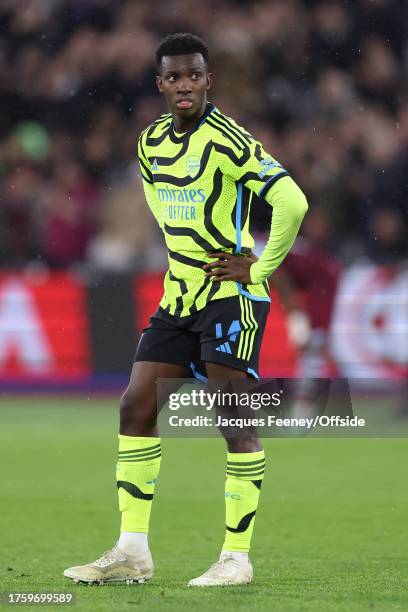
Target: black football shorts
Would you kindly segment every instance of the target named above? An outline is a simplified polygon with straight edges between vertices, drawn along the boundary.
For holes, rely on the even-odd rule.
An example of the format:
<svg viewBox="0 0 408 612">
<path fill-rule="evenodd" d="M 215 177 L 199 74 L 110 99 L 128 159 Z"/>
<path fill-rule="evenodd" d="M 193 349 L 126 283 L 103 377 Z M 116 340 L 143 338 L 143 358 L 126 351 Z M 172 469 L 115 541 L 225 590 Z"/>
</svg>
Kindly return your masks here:
<svg viewBox="0 0 408 612">
<path fill-rule="evenodd" d="M 250 377 L 258 378 L 260 348 L 270 305 L 268 301 L 255 301 L 241 295 L 211 301 L 206 307 L 190 315 L 184 317 L 172 316 L 160 307 L 150 319 L 150 325 L 143 330 L 136 352 L 135 361 L 144 361 L 177 364 L 190 368 L 193 375 L 200 380 L 206 380 L 205 362 L 217 363 L 247 372 Z"/>
</svg>

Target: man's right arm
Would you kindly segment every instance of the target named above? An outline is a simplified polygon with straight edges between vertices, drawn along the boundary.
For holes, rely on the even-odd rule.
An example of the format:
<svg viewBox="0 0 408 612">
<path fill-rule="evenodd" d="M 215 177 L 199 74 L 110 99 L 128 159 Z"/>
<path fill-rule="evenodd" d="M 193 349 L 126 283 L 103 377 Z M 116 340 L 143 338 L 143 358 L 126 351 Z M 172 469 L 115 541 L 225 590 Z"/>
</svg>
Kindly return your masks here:
<svg viewBox="0 0 408 612">
<path fill-rule="evenodd" d="M 149 162 L 147 158 L 143 144 L 143 132 L 139 139 L 138 148 L 138 155 L 140 171 L 146 200 L 150 209 L 157 221 L 162 230 L 164 225 L 162 204 L 159 199 L 154 184 Z"/>
</svg>

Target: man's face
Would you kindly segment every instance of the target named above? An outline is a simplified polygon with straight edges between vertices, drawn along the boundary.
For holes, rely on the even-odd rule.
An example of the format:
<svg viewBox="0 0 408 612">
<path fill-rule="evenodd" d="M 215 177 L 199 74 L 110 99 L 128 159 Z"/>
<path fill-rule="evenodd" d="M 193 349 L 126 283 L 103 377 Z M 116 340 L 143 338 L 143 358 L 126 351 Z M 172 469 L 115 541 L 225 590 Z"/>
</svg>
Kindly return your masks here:
<svg viewBox="0 0 408 612">
<path fill-rule="evenodd" d="M 159 90 L 164 96 L 170 111 L 174 115 L 181 117 L 179 119 L 192 117 L 204 108 L 207 100 L 207 91 L 210 87 L 211 79 L 211 74 L 207 72 L 207 67 L 201 53 L 194 53 L 185 55 L 171 56 L 164 56 L 161 61 L 160 72 L 156 79 L 156 82 Z"/>
</svg>

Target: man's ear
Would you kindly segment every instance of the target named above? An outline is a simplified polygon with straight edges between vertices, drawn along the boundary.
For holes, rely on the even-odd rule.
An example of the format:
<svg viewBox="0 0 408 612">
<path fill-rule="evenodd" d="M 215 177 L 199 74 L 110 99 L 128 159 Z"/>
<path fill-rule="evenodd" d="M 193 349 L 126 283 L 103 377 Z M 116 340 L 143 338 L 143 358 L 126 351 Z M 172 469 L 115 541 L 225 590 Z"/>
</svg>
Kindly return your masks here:
<svg viewBox="0 0 408 612">
<path fill-rule="evenodd" d="M 163 93 L 162 79 L 159 74 L 158 76 L 157 74 L 156 79 L 156 85 L 160 93 Z"/>
<path fill-rule="evenodd" d="M 207 78 L 206 76 L 207 81 L 207 85 L 206 89 L 209 90 L 211 88 L 213 76 L 213 73 L 207 73 Z"/>
</svg>

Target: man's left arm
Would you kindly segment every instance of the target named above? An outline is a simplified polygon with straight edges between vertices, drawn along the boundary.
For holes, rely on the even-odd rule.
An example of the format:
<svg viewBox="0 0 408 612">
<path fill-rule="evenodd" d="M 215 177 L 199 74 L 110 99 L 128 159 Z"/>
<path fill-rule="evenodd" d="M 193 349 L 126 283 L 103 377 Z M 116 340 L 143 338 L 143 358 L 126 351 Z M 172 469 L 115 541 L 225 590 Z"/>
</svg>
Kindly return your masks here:
<svg viewBox="0 0 408 612">
<path fill-rule="evenodd" d="M 272 221 L 268 241 L 259 259 L 250 266 L 250 278 L 252 284 L 258 284 L 269 278 L 282 262 L 288 253 L 298 233 L 302 220 L 308 209 L 308 205 L 304 194 L 290 176 L 284 176 L 276 181 L 264 198 L 273 208 Z"/>
</svg>

